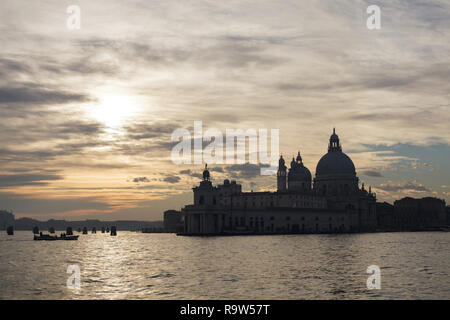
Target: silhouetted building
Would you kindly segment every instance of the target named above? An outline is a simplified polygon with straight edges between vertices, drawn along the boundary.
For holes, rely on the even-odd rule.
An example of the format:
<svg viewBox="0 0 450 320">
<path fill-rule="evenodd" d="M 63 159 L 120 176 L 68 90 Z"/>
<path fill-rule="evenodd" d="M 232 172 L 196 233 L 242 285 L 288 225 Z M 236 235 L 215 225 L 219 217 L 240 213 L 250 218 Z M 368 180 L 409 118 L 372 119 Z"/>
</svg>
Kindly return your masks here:
<svg viewBox="0 0 450 320">
<path fill-rule="evenodd" d="M 11 211 L 1 210 L 0 211 L 0 230 L 5 230 L 10 226 L 14 226 L 15 222 L 14 216 L 12 212 Z"/>
<path fill-rule="evenodd" d="M 180 211 L 172 210 L 168 210 L 164 212 L 164 231 L 167 232 L 172 232 L 174 233 L 183 231 L 183 222 L 182 215 Z"/>
<path fill-rule="evenodd" d="M 351 159 L 343 152 L 337 135 L 333 129 L 327 152 L 317 164 L 313 187 L 311 173 L 304 165 L 300 152 L 292 159 L 288 173 L 283 156 L 280 157 L 277 175 L 277 192 L 242 192 L 242 187 L 234 181 L 224 180 L 223 185 L 213 186 L 210 177 L 209 170 L 205 167 L 200 185 L 194 188 L 194 204 L 185 206 L 182 210 L 184 218 L 184 234 L 188 234 L 265 233 L 325 233 L 375 231 L 377 227 L 376 208 L 376 197 L 374 193 L 365 190 L 364 185 L 360 188 L 354 165 Z"/>
<path fill-rule="evenodd" d="M 437 198 L 427 197 L 420 199 L 407 197 L 395 201 L 393 205 L 385 202 L 383 203 L 377 203 L 377 214 L 379 231 L 413 231 L 438 230 L 447 226 L 448 226 L 448 216 L 446 213 L 445 201 Z"/>
<path fill-rule="evenodd" d="M 450 228 L 450 206 L 446 206 L 447 223 L 447 227 L 448 225 Z"/>
<path fill-rule="evenodd" d="M 447 226 L 446 208 L 445 201 L 443 200 L 431 197 L 426 197 L 421 199 L 417 199 L 406 197 L 402 199 L 394 201 L 394 212 L 392 224 L 395 229 L 400 230 L 431 230 L 441 228 Z"/>
<path fill-rule="evenodd" d="M 378 228 L 379 230 L 388 231 L 393 231 L 395 230 L 394 221 L 394 207 L 393 205 L 386 202 L 380 203 L 376 202 L 376 212 L 377 216 Z"/>
</svg>

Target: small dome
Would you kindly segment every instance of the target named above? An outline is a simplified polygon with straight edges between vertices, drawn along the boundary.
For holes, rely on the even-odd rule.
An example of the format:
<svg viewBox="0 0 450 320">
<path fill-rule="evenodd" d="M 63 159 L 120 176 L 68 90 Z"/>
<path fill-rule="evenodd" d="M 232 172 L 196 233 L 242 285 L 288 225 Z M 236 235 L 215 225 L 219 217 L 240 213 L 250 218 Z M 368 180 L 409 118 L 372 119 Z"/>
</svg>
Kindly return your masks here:
<svg viewBox="0 0 450 320">
<path fill-rule="evenodd" d="M 311 180 L 311 174 L 309 170 L 309 169 L 302 165 L 300 165 L 291 169 L 288 174 L 288 178 L 290 182 L 295 181 L 306 181 L 310 182 Z"/>
<path fill-rule="evenodd" d="M 316 168 L 316 175 L 327 174 L 349 174 L 356 175 L 355 167 L 352 160 L 344 153 L 340 151 L 330 151 L 322 157 L 319 161 Z"/>
</svg>

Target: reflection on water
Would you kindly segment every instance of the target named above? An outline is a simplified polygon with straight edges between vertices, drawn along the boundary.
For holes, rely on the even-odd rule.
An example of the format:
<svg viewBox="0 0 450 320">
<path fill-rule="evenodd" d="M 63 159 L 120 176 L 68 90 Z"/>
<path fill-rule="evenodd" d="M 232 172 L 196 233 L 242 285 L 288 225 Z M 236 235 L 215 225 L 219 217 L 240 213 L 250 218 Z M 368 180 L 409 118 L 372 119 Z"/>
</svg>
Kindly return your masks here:
<svg viewBox="0 0 450 320">
<path fill-rule="evenodd" d="M 80 235 L 79 241 L 33 241 L 31 232 L 18 231 L 13 237 L 7 236 L 5 231 L 0 234 L 0 299 L 369 299 L 373 298 L 384 299 L 450 299 L 450 233 L 387 233 L 344 235 L 298 235 L 276 236 L 219 237 L 206 238 L 194 237 L 178 237 L 172 234 L 146 234 L 120 231 L 117 237 L 101 234 Z M 381 269 L 381 290 L 367 290 L 366 285 L 368 265 L 378 265 Z M 79 264 L 81 271 L 81 290 L 71 290 L 66 287 L 68 265 Z"/>
</svg>

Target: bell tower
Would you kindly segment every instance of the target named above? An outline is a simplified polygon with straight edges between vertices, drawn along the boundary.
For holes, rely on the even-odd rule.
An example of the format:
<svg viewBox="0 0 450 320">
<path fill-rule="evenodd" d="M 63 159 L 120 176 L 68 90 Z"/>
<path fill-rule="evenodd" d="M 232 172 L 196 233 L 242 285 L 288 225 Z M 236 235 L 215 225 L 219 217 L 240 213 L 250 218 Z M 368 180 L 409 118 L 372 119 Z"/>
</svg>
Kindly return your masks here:
<svg viewBox="0 0 450 320">
<path fill-rule="evenodd" d="M 285 162 L 281 154 L 279 161 L 279 165 L 277 173 L 277 190 L 278 192 L 282 192 L 286 191 L 286 184 L 287 168 L 285 164 Z"/>
</svg>

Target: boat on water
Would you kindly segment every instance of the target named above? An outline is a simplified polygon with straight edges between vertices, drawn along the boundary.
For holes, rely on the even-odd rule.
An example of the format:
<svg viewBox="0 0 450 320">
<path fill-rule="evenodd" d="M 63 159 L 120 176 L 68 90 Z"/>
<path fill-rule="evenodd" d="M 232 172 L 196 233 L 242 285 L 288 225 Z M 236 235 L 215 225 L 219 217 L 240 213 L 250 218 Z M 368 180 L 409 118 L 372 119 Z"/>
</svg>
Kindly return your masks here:
<svg viewBox="0 0 450 320">
<path fill-rule="evenodd" d="M 8 226 L 7 229 L 7 234 L 10 235 L 14 235 L 14 230 L 13 226 Z"/>
<path fill-rule="evenodd" d="M 71 235 L 61 234 L 59 237 L 55 235 L 55 236 L 50 235 L 48 234 L 44 234 L 40 233 L 39 235 L 34 235 L 34 240 L 47 241 L 66 240 L 78 240 L 79 235 Z"/>
</svg>

